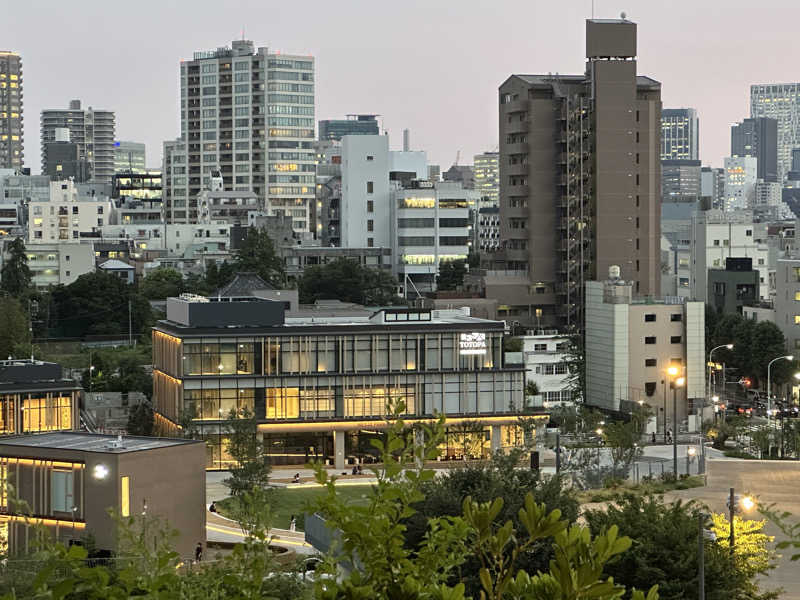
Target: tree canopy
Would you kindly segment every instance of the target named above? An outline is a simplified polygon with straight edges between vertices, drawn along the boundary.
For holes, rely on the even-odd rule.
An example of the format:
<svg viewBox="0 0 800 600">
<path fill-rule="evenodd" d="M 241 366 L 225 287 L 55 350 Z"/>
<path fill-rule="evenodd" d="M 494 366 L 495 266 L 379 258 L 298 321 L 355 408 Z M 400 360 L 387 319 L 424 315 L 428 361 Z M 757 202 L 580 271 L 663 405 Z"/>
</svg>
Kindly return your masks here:
<svg viewBox="0 0 800 600">
<path fill-rule="evenodd" d="M 236 250 L 233 265 L 235 271 L 242 272 L 254 272 L 265 281 L 276 287 L 284 286 L 285 274 L 282 260 L 277 254 L 272 241 L 268 234 L 266 229 L 258 229 L 251 227 L 242 243 L 241 247 Z"/>
<path fill-rule="evenodd" d="M 184 282 L 181 273 L 175 269 L 168 267 L 159 267 L 149 272 L 139 283 L 139 292 L 146 298 L 150 300 L 159 300 L 180 295 L 184 290 Z"/>
<path fill-rule="evenodd" d="M 7 247 L 7 257 L 0 271 L 0 289 L 15 298 L 20 298 L 30 288 L 32 276 L 31 272 L 28 266 L 28 262 L 25 245 L 21 238 L 15 238 Z"/>
<path fill-rule="evenodd" d="M 28 317 L 19 300 L 13 297 L 0 297 L 0 359 L 4 360 L 9 356 L 17 358 L 24 357 L 18 352 L 21 346 L 30 345 L 31 341 Z"/>
<path fill-rule="evenodd" d="M 446 291 L 456 290 L 463 285 L 464 276 L 467 272 L 466 261 L 461 260 L 440 262 L 439 269 L 439 273 L 437 277 L 437 290 Z"/>
<path fill-rule="evenodd" d="M 300 303 L 311 303 L 323 299 L 333 299 L 365 305 L 384 305 L 396 302 L 395 287 L 396 283 L 393 277 L 384 270 L 360 265 L 357 261 L 345 258 L 340 258 L 322 266 L 313 266 L 306 268 L 298 283 Z"/>
</svg>

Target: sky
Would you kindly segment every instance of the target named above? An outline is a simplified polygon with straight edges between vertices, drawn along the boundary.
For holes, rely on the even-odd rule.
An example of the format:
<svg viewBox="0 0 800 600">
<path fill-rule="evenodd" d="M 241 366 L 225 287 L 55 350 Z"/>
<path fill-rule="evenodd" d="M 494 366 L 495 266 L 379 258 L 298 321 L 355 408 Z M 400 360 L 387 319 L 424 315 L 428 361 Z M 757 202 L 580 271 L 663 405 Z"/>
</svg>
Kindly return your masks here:
<svg viewBox="0 0 800 600">
<path fill-rule="evenodd" d="M 460 151 L 460 164 L 471 164 L 473 155 L 498 146 L 497 88 L 511 73 L 582 73 L 584 69 L 584 20 L 594 13 L 597 18 L 617 18 L 622 10 L 638 25 L 638 71 L 662 82 L 663 107 L 695 107 L 699 113 L 702 163 L 722 167 L 722 158 L 729 153 L 730 124 L 749 116 L 749 84 L 800 81 L 796 45 L 800 3 L 793 0 L 764 0 L 756 4 L 743 0 L 492 0 L 373 0 L 305 1 L 245 0 L 138 0 L 134 2 L 98 1 L 0 0 L 0 50 L 13 50 L 22 54 L 24 73 L 25 160 L 34 174 L 40 171 L 39 118 L 41 109 L 66 107 L 70 99 L 80 98 L 84 105 L 116 111 L 116 139 L 146 142 L 149 166 L 160 166 L 161 142 L 179 135 L 179 61 L 191 58 L 194 51 L 212 49 L 244 37 L 275 51 L 316 56 L 316 119 L 340 118 L 349 113 L 379 113 L 393 149 L 402 146 L 402 129 L 410 128 L 412 149 L 427 150 L 429 162 L 448 169 Z"/>
</svg>

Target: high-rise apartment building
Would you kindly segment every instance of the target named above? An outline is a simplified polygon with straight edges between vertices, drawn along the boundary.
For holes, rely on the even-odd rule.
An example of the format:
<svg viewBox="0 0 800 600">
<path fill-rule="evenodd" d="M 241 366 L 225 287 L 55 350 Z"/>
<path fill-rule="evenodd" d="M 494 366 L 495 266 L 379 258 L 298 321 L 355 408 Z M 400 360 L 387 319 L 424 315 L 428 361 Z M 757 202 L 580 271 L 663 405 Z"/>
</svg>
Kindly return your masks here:
<svg viewBox="0 0 800 600">
<path fill-rule="evenodd" d="M 739 157 L 727 157 L 723 160 L 725 165 L 724 202 L 724 210 L 729 211 L 733 210 L 752 209 L 754 204 L 755 185 L 757 180 L 757 159 L 750 156 L 743 156 Z"/>
<path fill-rule="evenodd" d="M 248 40 L 234 40 L 230 46 L 208 51 L 195 52 L 192 60 L 182 62 L 180 66 L 181 107 L 181 141 L 185 144 L 186 174 L 168 173 L 168 168 L 182 168 L 173 155 L 171 165 L 164 164 L 165 200 L 169 188 L 168 213 L 173 222 L 195 222 L 197 218 L 196 196 L 209 185 L 212 169 L 221 171 L 226 191 L 252 191 L 266 203 L 268 214 L 290 216 L 297 231 L 308 231 L 311 221 L 311 206 L 315 197 L 315 152 L 313 147 L 315 130 L 314 57 L 272 53 Z M 181 184 L 169 181 L 176 174 Z"/>
<path fill-rule="evenodd" d="M 46 144 L 56 141 L 56 130 L 68 129 L 70 142 L 75 143 L 79 149 L 79 160 L 85 160 L 88 166 L 88 173 L 90 180 L 99 183 L 110 183 L 114 174 L 114 159 L 115 115 L 113 111 L 97 110 L 92 108 L 82 109 L 80 100 L 71 100 L 68 109 L 48 109 L 41 112 L 42 173 L 48 173 Z"/>
<path fill-rule="evenodd" d="M 23 83 L 22 62 L 19 54 L 7 51 L 0 51 L 0 168 L 22 168 L 24 159 L 23 120 Z"/>
<path fill-rule="evenodd" d="M 661 160 L 662 176 L 662 200 L 674 202 L 694 202 L 699 199 L 701 188 L 701 162 L 697 160 Z"/>
<path fill-rule="evenodd" d="M 777 145 L 778 181 L 782 182 L 791 165 L 791 153 L 793 148 L 800 147 L 800 83 L 787 83 L 785 84 L 761 84 L 751 85 L 750 91 L 751 101 L 751 118 L 764 117 L 770 117 L 777 120 Z"/>
<path fill-rule="evenodd" d="M 114 167 L 115 173 L 144 173 L 146 170 L 146 147 L 144 143 L 127 141 L 116 141 L 114 144 Z"/>
<path fill-rule="evenodd" d="M 701 197 L 705 197 L 710 198 L 710 208 L 724 208 L 724 198 L 725 170 L 721 168 L 706 167 L 701 167 Z"/>
<path fill-rule="evenodd" d="M 778 123 L 776 119 L 767 117 L 758 117 L 744 120 L 731 126 L 731 157 L 751 156 L 757 158 L 757 178 L 767 182 L 778 182 L 778 176 L 778 139 L 777 135 L 778 129 Z"/>
<path fill-rule="evenodd" d="M 512 75 L 499 89 L 500 188 L 501 236 L 504 246 L 493 258 L 493 271 L 503 270 L 505 284 L 493 288 L 490 295 L 502 299 L 502 315 L 508 319 L 546 328 L 581 329 L 583 309 L 583 283 L 606 273 L 610 265 L 620 265 L 624 279 L 632 281 L 635 295 L 656 296 L 660 294 L 660 161 L 661 83 L 636 74 L 636 24 L 626 20 L 586 20 L 586 72 L 580 75 Z"/>
<path fill-rule="evenodd" d="M 663 109 L 661 117 L 661 160 L 699 160 L 699 121 L 696 110 L 692 108 L 679 108 L 677 109 Z"/>
<path fill-rule="evenodd" d="M 330 140 L 341 141 L 342 137 L 346 135 L 379 135 L 379 125 L 377 119 L 379 115 L 367 114 L 349 114 L 346 119 L 328 120 L 319 120 L 319 141 Z"/>
<path fill-rule="evenodd" d="M 474 156 L 474 171 L 475 189 L 480 192 L 482 207 L 497 207 L 499 203 L 499 152 L 486 152 Z"/>
</svg>

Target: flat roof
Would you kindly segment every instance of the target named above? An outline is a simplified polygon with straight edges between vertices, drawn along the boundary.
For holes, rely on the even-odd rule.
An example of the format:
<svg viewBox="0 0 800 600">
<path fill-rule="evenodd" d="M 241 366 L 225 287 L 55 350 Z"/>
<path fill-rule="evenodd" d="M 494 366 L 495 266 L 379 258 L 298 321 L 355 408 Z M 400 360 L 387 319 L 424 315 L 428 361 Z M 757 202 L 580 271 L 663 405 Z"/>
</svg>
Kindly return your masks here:
<svg viewBox="0 0 800 600">
<path fill-rule="evenodd" d="M 122 448 L 110 448 L 111 443 L 117 441 L 118 437 L 113 435 L 73 431 L 68 431 L 0 437 L 0 450 L 4 446 L 12 446 L 23 448 L 52 449 L 119 454 L 196 443 L 200 442 L 196 440 L 134 436 L 122 436 Z"/>
</svg>

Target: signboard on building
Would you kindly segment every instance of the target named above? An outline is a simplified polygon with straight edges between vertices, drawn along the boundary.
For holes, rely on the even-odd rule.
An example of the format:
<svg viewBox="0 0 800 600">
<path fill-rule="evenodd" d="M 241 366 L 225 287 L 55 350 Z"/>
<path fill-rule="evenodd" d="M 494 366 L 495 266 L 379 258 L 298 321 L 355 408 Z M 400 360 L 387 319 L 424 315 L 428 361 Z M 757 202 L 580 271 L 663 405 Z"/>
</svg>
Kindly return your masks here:
<svg viewBox="0 0 800 600">
<path fill-rule="evenodd" d="M 487 350 L 486 334 L 481 332 L 477 332 L 473 333 L 461 333 L 459 343 L 459 355 L 479 355 L 486 354 Z"/>
</svg>

